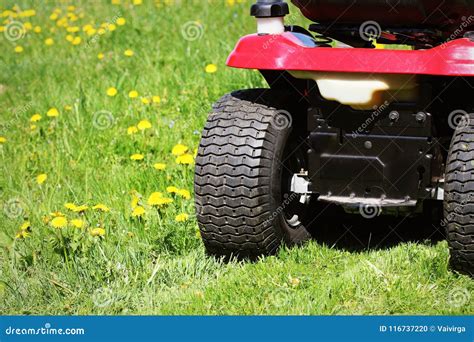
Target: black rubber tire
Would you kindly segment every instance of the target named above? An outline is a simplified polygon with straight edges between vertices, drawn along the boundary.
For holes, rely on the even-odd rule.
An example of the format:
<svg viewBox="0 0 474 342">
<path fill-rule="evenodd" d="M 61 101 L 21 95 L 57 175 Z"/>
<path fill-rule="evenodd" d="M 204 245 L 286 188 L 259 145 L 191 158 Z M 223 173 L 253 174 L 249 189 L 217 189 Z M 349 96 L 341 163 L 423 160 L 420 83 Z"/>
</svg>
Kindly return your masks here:
<svg viewBox="0 0 474 342">
<path fill-rule="evenodd" d="M 452 139 L 447 161 L 445 185 L 444 210 L 446 229 L 446 234 L 450 250 L 450 267 L 457 272 L 474 277 L 474 179 L 473 175 L 474 171 L 474 116 L 470 115 L 469 124 L 460 126 L 456 129 Z"/>
<path fill-rule="evenodd" d="M 253 259 L 275 253 L 283 242 L 292 245 L 307 240 L 311 236 L 304 226 L 290 227 L 279 210 L 282 203 L 281 186 L 282 166 L 281 162 L 287 140 L 292 129 L 291 125 L 285 126 L 285 120 L 293 120 L 282 116 L 289 114 L 288 104 L 292 102 L 288 94 L 268 89 L 253 89 L 234 92 L 224 96 L 215 104 L 204 128 L 196 159 L 195 176 L 195 199 L 197 218 L 203 242 L 208 253 L 215 256 L 234 257 L 241 259 Z"/>
</svg>

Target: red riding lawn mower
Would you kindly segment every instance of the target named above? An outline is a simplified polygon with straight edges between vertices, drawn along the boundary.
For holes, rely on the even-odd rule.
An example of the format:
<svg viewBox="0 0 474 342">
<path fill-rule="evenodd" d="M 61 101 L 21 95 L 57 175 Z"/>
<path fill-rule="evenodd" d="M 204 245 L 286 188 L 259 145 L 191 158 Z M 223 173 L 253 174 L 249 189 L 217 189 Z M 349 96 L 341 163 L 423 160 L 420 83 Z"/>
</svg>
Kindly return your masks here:
<svg viewBox="0 0 474 342">
<path fill-rule="evenodd" d="M 269 89 L 253 89 L 237 91 L 224 96 L 215 104 L 204 129 L 196 160 L 195 183 L 197 218 L 206 249 L 211 255 L 252 259 L 274 253 L 282 243 L 293 245 L 311 238 L 310 223 L 325 214 L 329 205 L 364 215 L 413 215 L 424 211 L 432 203 L 443 201 L 444 215 L 441 224 L 445 227 L 451 255 L 450 264 L 454 270 L 474 276 L 474 0 L 291 0 L 313 23 L 307 28 L 284 25 L 284 17 L 289 14 L 288 4 L 281 0 L 258 0 L 251 8 L 251 15 L 256 17 L 258 32 L 241 38 L 227 60 L 227 65 L 235 68 L 258 69 L 269 85 Z"/>
</svg>

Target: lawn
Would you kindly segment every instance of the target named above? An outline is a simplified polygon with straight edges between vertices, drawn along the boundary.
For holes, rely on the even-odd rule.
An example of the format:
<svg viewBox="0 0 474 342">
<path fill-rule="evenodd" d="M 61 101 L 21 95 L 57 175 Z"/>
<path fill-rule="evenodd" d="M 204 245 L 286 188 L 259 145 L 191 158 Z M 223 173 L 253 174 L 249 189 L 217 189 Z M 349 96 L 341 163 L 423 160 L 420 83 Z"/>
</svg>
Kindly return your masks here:
<svg viewBox="0 0 474 342">
<path fill-rule="evenodd" d="M 343 247 L 340 242 L 357 235 L 357 229 L 343 230 L 335 241 L 317 240 L 297 248 L 281 250 L 278 255 L 255 262 L 221 262 L 205 255 L 194 215 L 193 196 L 193 159 L 208 112 L 214 100 L 233 90 L 266 86 L 258 72 L 225 68 L 225 59 L 239 37 L 255 31 L 255 21 L 249 14 L 249 2 L 216 0 L 212 1 L 112 1 L 38 2 L 6 0 L 1 7 L 0 106 L 0 313 L 5 314 L 401 314 L 473 314 L 473 280 L 447 271 L 448 252 L 446 242 L 404 238 L 394 233 L 396 243 L 356 248 Z M 292 6 L 291 23 L 302 23 L 302 19 Z M 381 225 L 372 229 L 379 232 L 387 228 Z M 414 224 L 406 230 L 422 229 Z"/>
</svg>

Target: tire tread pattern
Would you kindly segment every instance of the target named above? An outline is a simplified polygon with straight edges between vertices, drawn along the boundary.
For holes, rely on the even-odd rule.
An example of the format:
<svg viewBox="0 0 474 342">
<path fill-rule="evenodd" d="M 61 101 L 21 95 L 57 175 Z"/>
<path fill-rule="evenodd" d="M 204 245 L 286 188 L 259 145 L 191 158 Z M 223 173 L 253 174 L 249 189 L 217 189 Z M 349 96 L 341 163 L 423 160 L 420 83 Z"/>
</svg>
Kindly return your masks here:
<svg viewBox="0 0 474 342">
<path fill-rule="evenodd" d="M 450 264 L 451 268 L 460 273 L 474 276 L 474 128 L 472 124 L 474 123 L 474 115 L 470 114 L 470 124 L 456 129 L 452 140 L 446 166 L 445 199 L 444 204 L 447 238 L 450 250 Z"/>
<path fill-rule="evenodd" d="M 275 146 L 279 131 L 273 127 L 272 121 L 277 113 L 277 109 L 266 104 L 275 102 L 275 93 L 267 89 L 254 89 L 235 92 L 224 96 L 215 104 L 205 126 L 196 159 L 195 174 L 195 198 L 198 224 L 207 253 L 217 256 L 245 258 L 256 258 L 262 255 L 274 254 L 283 240 L 273 226 L 273 199 L 271 193 L 272 167 L 278 146 Z"/>
</svg>

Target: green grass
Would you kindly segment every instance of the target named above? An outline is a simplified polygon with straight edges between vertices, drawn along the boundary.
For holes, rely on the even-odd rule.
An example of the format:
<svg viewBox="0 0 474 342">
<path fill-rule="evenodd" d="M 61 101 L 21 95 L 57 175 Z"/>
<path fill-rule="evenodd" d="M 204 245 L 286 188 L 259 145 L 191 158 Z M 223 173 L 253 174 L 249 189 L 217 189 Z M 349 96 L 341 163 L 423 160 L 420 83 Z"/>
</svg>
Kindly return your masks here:
<svg viewBox="0 0 474 342">
<path fill-rule="evenodd" d="M 36 8 L 36 17 L 12 19 L 42 27 L 42 33 L 31 31 L 14 43 L 0 36 L 0 135 L 8 140 L 0 145 L 0 295 L 0 313 L 5 314 L 467 314 L 474 312 L 471 302 L 464 300 L 474 291 L 474 283 L 468 278 L 447 272 L 447 243 L 430 244 L 402 243 L 390 249 L 349 252 L 312 242 L 254 263 L 220 262 L 206 256 L 198 234 L 192 201 L 173 195 L 174 203 L 158 210 L 146 207 L 146 217 L 141 219 L 131 217 L 132 192 L 141 194 L 144 200 L 154 191 L 166 192 L 166 187 L 173 186 L 192 191 L 193 167 L 177 164 L 170 150 L 179 143 L 189 146 L 191 154 L 198 145 L 200 132 L 212 102 L 231 90 L 266 86 L 257 71 L 226 69 L 225 59 L 239 37 L 255 31 L 255 21 L 248 15 L 249 3 L 227 5 L 223 2 L 185 1 L 157 6 L 150 0 L 137 7 L 124 0 L 117 6 L 96 1 L 77 1 L 78 27 L 90 23 L 97 26 L 119 15 L 126 19 L 126 24 L 101 36 L 93 43 L 87 44 L 88 37 L 81 31 L 82 43 L 76 46 L 67 41 L 65 28 L 49 29 L 57 24 L 48 18 L 56 7 L 66 13 L 66 3 L 10 1 L 4 9 L 17 4 L 23 9 Z M 80 218 L 88 223 L 84 228 L 53 228 L 43 217 L 60 210 L 69 219 Z M 91 205 L 102 203 L 112 209 L 107 214 L 88 209 L 84 214 L 74 213 L 63 207 L 66 202 Z M 200 38 L 192 41 L 182 38 L 183 24 L 199 21 Z M 145 105 L 138 99 L 129 99 L 127 93 L 134 89 L 142 96 L 160 95 L 162 103 Z M 150 120 L 152 128 L 133 135 L 127 135 L 127 128 L 143 119 Z M 24 239 L 14 238 L 21 225 L 27 220 L 31 222 L 31 235 Z M 89 232 L 98 225 L 106 229 L 105 237 L 92 237 Z M 31 131 L 29 119 L 36 112 L 43 116 Z M 47 118 L 46 113 L 53 106 L 61 112 L 57 118 Z M 203 70 L 210 63 L 217 65 L 217 73 L 208 74 Z M 105 92 L 110 86 L 119 89 L 116 97 L 108 97 Z M 175 216 L 186 212 L 190 218 L 185 222 L 175 222 Z M 129 156 L 135 153 L 144 153 L 144 161 L 132 161 Z M 167 163 L 167 169 L 161 172 L 152 167 L 157 162 Z M 36 176 L 45 173 L 48 177 L 42 185 L 37 183 Z M 123 51 L 132 48 L 134 56 L 125 58 Z M 43 41 L 53 37 L 54 45 L 46 46 Z M 15 45 L 23 46 L 24 52 L 14 53 Z M 298 15 L 292 15 L 292 22 L 303 21 Z M 96 57 L 99 53 L 106 55 L 101 61 Z"/>
</svg>

